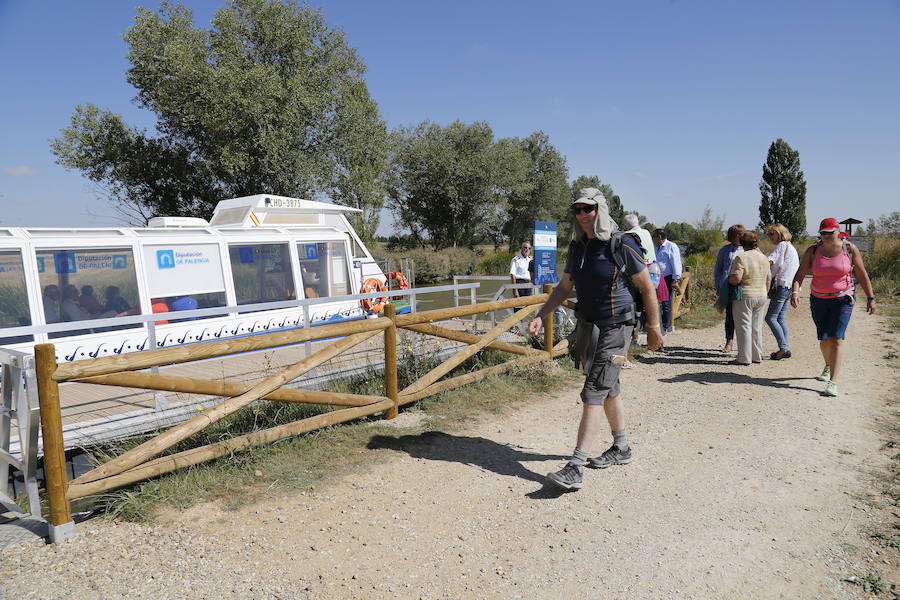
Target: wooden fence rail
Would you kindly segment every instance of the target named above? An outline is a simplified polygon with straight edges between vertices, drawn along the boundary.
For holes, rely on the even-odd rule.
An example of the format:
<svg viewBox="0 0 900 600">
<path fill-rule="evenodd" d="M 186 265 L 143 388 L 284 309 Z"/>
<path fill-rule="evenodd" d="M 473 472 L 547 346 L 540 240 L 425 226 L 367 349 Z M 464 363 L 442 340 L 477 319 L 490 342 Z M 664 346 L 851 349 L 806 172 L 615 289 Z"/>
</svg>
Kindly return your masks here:
<svg viewBox="0 0 900 600">
<path fill-rule="evenodd" d="M 45 470 L 50 509 L 51 530 L 59 541 L 74 532 L 69 501 L 114 489 L 244 449 L 336 424 L 380 413 L 387 419 L 396 418 L 399 406 L 521 366 L 549 360 L 566 352 L 566 341 L 553 346 L 553 314 L 545 319 L 544 350 L 498 341 L 497 337 L 531 315 L 548 299 L 552 286 L 546 285 L 540 295 L 396 316 L 393 305 L 387 305 L 384 318 L 364 320 L 137 353 L 57 364 L 53 344 L 35 345 L 36 366 L 44 442 Z M 219 396 L 225 398 L 214 406 L 70 481 L 66 475 L 58 385 L 65 381 Z M 252 385 L 139 372 L 145 369 L 335 337 L 339 338 L 310 356 Z M 383 332 L 385 396 L 287 389 L 285 385 L 326 361 Z M 179 442 L 252 403 L 259 400 L 310 403 L 340 407 L 332 411 L 219 442 L 164 456 L 159 456 Z M 398 329 L 469 344 L 402 390 L 398 390 Z M 506 309 L 519 309 L 481 336 L 431 324 L 432 322 Z M 502 364 L 447 379 L 442 378 L 485 347 L 510 353 L 516 357 Z"/>
</svg>

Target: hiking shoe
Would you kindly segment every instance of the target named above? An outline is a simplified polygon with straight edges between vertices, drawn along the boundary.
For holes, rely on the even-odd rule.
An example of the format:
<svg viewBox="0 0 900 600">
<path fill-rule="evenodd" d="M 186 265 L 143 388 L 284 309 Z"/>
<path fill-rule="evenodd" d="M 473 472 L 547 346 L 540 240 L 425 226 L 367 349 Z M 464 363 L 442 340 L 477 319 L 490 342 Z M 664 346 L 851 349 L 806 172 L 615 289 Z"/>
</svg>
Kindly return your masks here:
<svg viewBox="0 0 900 600">
<path fill-rule="evenodd" d="M 612 465 L 618 465 L 631 463 L 632 457 L 631 447 L 625 450 L 621 450 L 618 446 L 613 445 L 599 456 L 588 459 L 588 465 L 593 468 L 606 468 Z"/>
<path fill-rule="evenodd" d="M 559 471 L 548 474 L 546 478 L 551 483 L 565 490 L 576 490 L 581 489 L 583 485 L 582 474 L 582 470 L 579 466 L 569 462 Z"/>
<path fill-rule="evenodd" d="M 837 383 L 833 381 L 829 381 L 823 394 L 826 396 L 834 397 L 838 396 L 838 390 Z"/>
<path fill-rule="evenodd" d="M 816 380 L 826 382 L 830 381 L 830 377 L 831 373 L 830 371 L 830 367 L 826 366 L 825 367 L 821 374 L 815 378 Z"/>
</svg>

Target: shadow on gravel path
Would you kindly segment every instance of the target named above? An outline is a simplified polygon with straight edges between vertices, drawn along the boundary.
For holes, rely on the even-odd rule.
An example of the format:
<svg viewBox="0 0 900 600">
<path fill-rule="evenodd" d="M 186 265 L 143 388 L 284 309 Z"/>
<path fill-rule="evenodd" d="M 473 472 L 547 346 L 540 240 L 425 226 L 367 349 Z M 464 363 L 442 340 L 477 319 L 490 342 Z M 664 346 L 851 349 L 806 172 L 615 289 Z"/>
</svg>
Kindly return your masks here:
<svg viewBox="0 0 900 600">
<path fill-rule="evenodd" d="M 503 444 L 481 437 L 456 436 L 437 431 L 429 431 L 418 435 L 391 436 L 379 435 L 373 436 L 367 444 L 368 449 L 387 449 L 405 452 L 411 457 L 431 460 L 457 462 L 474 466 L 502 475 L 510 476 L 543 483 L 544 475 L 536 473 L 524 467 L 521 462 L 529 461 L 566 460 L 569 456 L 537 454 L 521 450 L 508 444 Z"/>
<path fill-rule="evenodd" d="M 672 377 L 659 379 L 663 383 L 679 383 L 689 381 L 704 384 L 747 384 L 805 391 L 820 392 L 818 388 L 793 385 L 783 382 L 798 381 L 808 381 L 813 378 L 805 377 L 765 378 L 757 377 L 731 372 L 706 371 L 700 372 L 686 373 Z"/>
</svg>

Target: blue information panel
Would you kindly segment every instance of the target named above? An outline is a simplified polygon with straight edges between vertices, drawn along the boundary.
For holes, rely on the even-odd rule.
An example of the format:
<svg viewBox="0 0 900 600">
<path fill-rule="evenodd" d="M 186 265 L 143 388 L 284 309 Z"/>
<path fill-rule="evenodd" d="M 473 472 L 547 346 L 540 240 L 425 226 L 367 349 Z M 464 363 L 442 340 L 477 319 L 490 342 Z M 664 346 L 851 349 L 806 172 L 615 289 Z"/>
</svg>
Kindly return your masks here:
<svg viewBox="0 0 900 600">
<path fill-rule="evenodd" d="M 557 233 L 557 226 L 555 222 L 535 221 L 534 232 L 534 284 L 554 284 L 558 282 L 556 263 Z"/>
</svg>

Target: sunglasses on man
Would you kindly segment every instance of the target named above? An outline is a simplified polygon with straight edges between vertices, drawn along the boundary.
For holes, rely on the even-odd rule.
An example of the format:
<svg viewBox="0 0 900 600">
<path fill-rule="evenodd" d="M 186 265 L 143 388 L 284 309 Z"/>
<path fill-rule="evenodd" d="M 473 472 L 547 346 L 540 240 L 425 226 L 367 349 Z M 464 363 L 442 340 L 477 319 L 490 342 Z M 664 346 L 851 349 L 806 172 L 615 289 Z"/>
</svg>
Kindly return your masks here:
<svg viewBox="0 0 900 600">
<path fill-rule="evenodd" d="M 522 246 L 521 250 L 529 250 L 532 248 L 529 246 Z"/>
<path fill-rule="evenodd" d="M 573 214 L 577 215 L 580 214 L 590 214 L 596 210 L 596 206 L 584 206 L 580 207 L 575 205 L 572 209 Z"/>
</svg>

